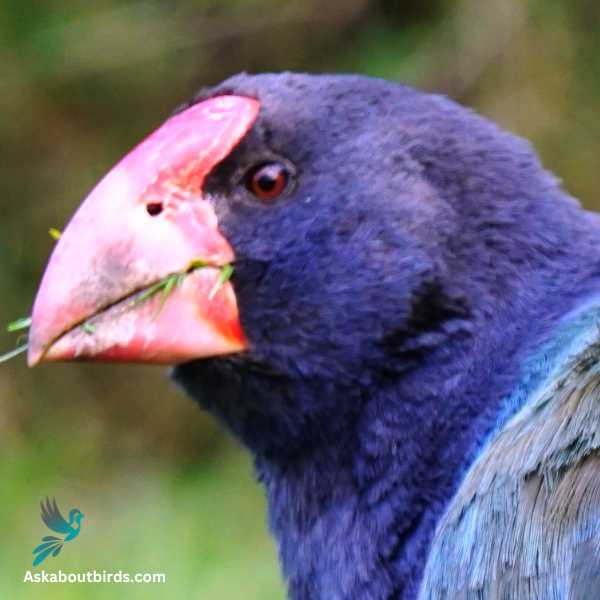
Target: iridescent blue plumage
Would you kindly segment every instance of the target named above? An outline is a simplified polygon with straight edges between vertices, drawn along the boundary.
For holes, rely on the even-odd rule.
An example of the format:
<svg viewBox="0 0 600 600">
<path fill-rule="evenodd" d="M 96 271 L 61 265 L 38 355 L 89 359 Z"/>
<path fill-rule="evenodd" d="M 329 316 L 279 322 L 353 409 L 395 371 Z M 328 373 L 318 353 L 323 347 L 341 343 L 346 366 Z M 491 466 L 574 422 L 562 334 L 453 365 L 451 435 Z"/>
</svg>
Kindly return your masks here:
<svg viewBox="0 0 600 600">
<path fill-rule="evenodd" d="M 596 331 L 600 298 L 600 221 L 565 193 L 556 179 L 543 169 L 529 145 L 443 97 L 428 95 L 392 83 L 360 77 L 283 75 L 236 76 L 198 98 L 226 92 L 257 97 L 262 105 L 259 120 L 240 145 L 207 179 L 205 192 L 219 216 L 219 225 L 238 257 L 233 281 L 249 351 L 243 355 L 177 366 L 174 376 L 184 388 L 224 422 L 254 454 L 257 473 L 267 492 L 270 525 L 277 539 L 283 571 L 293 600 L 374 600 L 416 598 L 424 580 L 423 598 L 547 599 L 583 598 L 599 579 L 594 561 L 598 529 L 597 492 L 600 481 L 596 435 L 600 428 L 595 391 Z M 259 160 L 288 160 L 297 173 L 286 197 L 267 205 L 254 202 L 235 177 Z"/>
<path fill-rule="evenodd" d="M 527 362 L 523 378 L 527 383 L 518 389 L 508 406 L 510 414 L 501 415 L 496 428 L 480 451 L 439 524 L 432 544 L 419 599 L 424 600 L 443 598 L 506 598 L 524 600 L 593 599 L 600 591 L 600 304 L 594 304 L 566 317 L 553 338 Z"/>
</svg>

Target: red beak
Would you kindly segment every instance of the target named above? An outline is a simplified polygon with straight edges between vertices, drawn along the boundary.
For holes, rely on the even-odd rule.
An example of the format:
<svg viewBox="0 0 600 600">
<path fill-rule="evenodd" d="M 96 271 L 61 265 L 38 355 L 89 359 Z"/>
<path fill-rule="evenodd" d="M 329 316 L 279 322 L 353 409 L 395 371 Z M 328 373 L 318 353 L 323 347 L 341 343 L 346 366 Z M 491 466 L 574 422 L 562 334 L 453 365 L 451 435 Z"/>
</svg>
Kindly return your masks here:
<svg viewBox="0 0 600 600">
<path fill-rule="evenodd" d="M 103 178 L 78 209 L 58 242 L 47 267 L 33 309 L 28 361 L 31 367 L 42 360 L 70 360 L 75 359 L 170 363 L 236 352 L 247 347 L 239 321 L 236 300 L 232 285 L 228 281 L 219 286 L 223 266 L 234 262 L 234 251 L 219 231 L 217 218 L 211 204 L 202 197 L 203 182 L 210 171 L 229 154 L 254 123 L 260 104 L 254 99 L 237 96 L 222 96 L 199 103 L 171 118 L 126 156 Z"/>
</svg>

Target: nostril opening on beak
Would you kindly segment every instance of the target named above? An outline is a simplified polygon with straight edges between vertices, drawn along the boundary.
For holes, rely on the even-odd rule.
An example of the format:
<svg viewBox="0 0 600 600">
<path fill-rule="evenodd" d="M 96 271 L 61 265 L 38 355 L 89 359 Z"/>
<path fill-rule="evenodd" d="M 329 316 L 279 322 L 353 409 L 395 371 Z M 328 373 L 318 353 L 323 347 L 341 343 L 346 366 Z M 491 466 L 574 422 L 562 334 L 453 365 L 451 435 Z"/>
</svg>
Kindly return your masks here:
<svg viewBox="0 0 600 600">
<path fill-rule="evenodd" d="M 158 216 L 163 210 L 163 204 L 160 202 L 151 202 L 146 205 L 146 209 L 147 211 L 150 216 Z"/>
</svg>

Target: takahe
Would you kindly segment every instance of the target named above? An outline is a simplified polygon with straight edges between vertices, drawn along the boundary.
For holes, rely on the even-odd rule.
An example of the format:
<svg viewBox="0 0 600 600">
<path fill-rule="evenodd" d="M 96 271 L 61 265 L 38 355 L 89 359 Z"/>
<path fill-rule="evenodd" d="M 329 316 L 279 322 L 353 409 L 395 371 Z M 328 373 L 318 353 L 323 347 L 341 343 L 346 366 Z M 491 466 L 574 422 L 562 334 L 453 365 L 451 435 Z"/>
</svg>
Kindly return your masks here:
<svg viewBox="0 0 600 600">
<path fill-rule="evenodd" d="M 29 362 L 77 359 L 172 363 L 174 379 L 207 410 L 216 415 L 250 451 L 268 498 L 270 526 L 278 542 L 282 570 L 293 600 L 476 599 L 596 599 L 600 591 L 600 221 L 566 193 L 525 142 L 444 97 L 424 94 L 403 86 L 359 76 L 287 74 L 239 75 L 200 93 L 124 159 L 94 189 L 70 222 L 51 258 L 34 307 Z"/>
</svg>

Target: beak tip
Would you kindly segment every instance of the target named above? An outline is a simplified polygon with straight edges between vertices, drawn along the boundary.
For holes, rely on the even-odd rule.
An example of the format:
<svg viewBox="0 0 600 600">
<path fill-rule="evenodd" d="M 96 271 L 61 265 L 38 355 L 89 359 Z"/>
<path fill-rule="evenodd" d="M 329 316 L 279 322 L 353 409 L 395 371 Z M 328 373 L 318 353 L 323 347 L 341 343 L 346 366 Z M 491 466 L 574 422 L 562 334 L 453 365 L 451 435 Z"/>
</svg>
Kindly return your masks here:
<svg viewBox="0 0 600 600">
<path fill-rule="evenodd" d="M 38 365 L 42 362 L 43 351 L 36 346 L 30 344 L 27 354 L 27 364 L 30 369 Z"/>
</svg>

